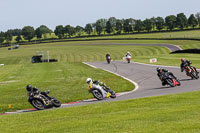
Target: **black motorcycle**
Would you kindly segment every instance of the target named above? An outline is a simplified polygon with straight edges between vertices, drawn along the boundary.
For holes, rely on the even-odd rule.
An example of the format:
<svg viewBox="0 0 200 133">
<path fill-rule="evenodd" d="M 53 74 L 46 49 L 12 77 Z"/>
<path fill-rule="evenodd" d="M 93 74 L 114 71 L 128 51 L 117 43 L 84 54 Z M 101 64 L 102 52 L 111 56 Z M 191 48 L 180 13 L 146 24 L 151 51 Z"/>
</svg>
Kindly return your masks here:
<svg viewBox="0 0 200 133">
<path fill-rule="evenodd" d="M 163 74 L 162 79 L 163 81 L 164 79 L 164 82 L 168 85 L 172 87 L 179 86 L 181 85 L 180 81 L 175 77 L 171 74 L 167 72 Z"/>
<path fill-rule="evenodd" d="M 191 66 L 188 66 L 184 67 L 184 68 L 186 72 L 187 76 L 189 76 L 193 79 L 198 79 L 199 77 L 199 75 L 197 74 L 199 74 L 195 68 Z"/>
<path fill-rule="evenodd" d="M 110 64 L 111 61 L 111 57 L 108 53 L 106 56 L 107 63 Z"/>
<path fill-rule="evenodd" d="M 61 105 L 60 101 L 53 97 L 48 96 L 48 93 L 49 95 L 50 91 L 45 92 L 37 91 L 36 92 L 32 92 L 28 94 L 28 102 L 34 106 L 32 107 L 34 107 L 39 110 L 41 110 L 49 108 L 56 107 L 56 108 L 61 106 Z"/>
</svg>

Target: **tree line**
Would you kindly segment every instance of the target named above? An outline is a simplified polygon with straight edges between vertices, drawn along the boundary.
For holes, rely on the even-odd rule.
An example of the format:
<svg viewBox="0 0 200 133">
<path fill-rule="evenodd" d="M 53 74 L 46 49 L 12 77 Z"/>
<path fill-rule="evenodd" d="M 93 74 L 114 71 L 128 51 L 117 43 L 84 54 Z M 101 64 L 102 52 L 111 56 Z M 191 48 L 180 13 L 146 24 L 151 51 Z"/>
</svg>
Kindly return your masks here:
<svg viewBox="0 0 200 133">
<path fill-rule="evenodd" d="M 143 21 L 139 19 L 137 20 L 132 18 L 126 19 L 116 19 L 115 17 L 111 17 L 108 19 L 99 19 L 94 23 L 89 23 L 84 26 L 86 27 L 78 26 L 74 27 L 70 25 L 65 25 L 67 26 L 60 25 L 56 26 L 54 31 L 53 31 L 46 26 L 45 25 L 41 25 L 41 26 L 35 29 L 31 26 L 26 26 L 21 29 L 11 29 L 6 32 L 0 32 L 0 43 L 6 42 L 9 43 L 13 40 L 13 36 L 16 36 L 15 40 L 19 43 L 22 39 L 30 41 L 36 36 L 38 40 L 42 38 L 42 37 L 46 38 L 45 35 L 53 33 L 59 38 L 66 38 L 75 37 L 95 35 L 110 34 L 119 34 L 128 33 L 143 32 L 160 31 L 167 30 L 171 31 L 175 29 L 188 29 L 192 28 L 193 29 L 197 27 L 197 26 L 200 27 L 200 12 L 199 12 L 194 15 L 195 14 L 191 14 L 188 19 L 184 13 L 180 13 L 176 15 L 171 15 L 164 17 L 166 18 L 161 17 L 157 17 L 147 18 Z"/>
</svg>

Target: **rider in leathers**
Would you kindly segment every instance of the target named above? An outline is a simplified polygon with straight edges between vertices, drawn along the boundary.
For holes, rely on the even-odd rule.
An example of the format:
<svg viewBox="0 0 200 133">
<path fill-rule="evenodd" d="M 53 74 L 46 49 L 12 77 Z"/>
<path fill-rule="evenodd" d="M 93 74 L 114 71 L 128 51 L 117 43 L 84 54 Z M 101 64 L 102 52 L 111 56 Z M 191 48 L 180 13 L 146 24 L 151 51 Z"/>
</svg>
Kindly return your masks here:
<svg viewBox="0 0 200 133">
<path fill-rule="evenodd" d="M 180 64 L 181 72 L 185 71 L 184 70 L 184 68 L 188 66 L 194 68 L 197 73 L 199 73 L 196 69 L 195 67 L 191 66 L 189 66 L 193 63 L 189 60 L 185 60 L 183 57 L 181 60 L 181 66 Z M 189 77 L 189 73 L 187 72 L 186 73 Z"/>
<path fill-rule="evenodd" d="M 171 75 L 176 79 L 176 77 L 172 74 L 174 73 L 167 71 L 169 70 L 163 69 L 162 70 L 159 66 L 157 69 L 158 74 L 157 72 L 157 75 L 161 81 L 163 86 L 165 86 L 167 84 L 165 80 L 163 78 L 165 73 L 169 73 Z"/>
<path fill-rule="evenodd" d="M 49 91 L 46 92 L 45 90 L 45 92 L 41 91 L 37 88 L 36 87 L 32 87 L 32 85 L 27 85 L 26 88 L 28 92 L 29 97 L 30 96 L 34 96 L 36 94 L 40 93 L 48 98 L 50 98 L 48 95 Z"/>
<path fill-rule="evenodd" d="M 87 81 L 88 87 L 92 81 L 93 83 L 94 84 L 102 86 L 102 88 L 106 91 L 111 93 L 112 95 L 113 92 L 110 88 L 105 85 L 107 84 L 103 84 L 105 83 L 98 81 L 100 80 L 92 80 L 91 78 L 87 78 L 86 83 Z"/>
<path fill-rule="evenodd" d="M 106 54 L 106 58 L 107 60 L 109 56 L 110 58 L 110 54 Z"/>
<path fill-rule="evenodd" d="M 126 57 L 131 56 L 130 52 L 128 51 L 125 56 Z"/>
</svg>

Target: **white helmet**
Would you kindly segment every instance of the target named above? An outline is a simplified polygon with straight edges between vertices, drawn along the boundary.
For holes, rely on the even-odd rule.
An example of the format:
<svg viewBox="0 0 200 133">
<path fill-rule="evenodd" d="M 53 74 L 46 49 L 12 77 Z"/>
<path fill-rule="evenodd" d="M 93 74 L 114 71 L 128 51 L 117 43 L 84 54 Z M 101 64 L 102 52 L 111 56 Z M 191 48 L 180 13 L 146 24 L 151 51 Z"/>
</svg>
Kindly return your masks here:
<svg viewBox="0 0 200 133">
<path fill-rule="evenodd" d="M 91 78 L 87 78 L 86 80 L 86 84 L 87 82 L 88 84 L 93 80 Z"/>
<path fill-rule="evenodd" d="M 128 54 L 131 54 L 129 53 L 131 52 L 127 51 Z"/>
</svg>

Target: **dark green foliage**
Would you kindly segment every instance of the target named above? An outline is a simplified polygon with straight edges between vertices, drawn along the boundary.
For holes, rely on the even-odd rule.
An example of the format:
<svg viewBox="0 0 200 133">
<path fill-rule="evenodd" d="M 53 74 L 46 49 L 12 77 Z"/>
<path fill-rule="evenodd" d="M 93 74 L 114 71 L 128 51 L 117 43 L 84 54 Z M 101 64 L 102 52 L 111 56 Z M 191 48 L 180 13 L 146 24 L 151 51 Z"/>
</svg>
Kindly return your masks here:
<svg viewBox="0 0 200 133">
<path fill-rule="evenodd" d="M 188 22 L 189 26 L 192 26 L 193 28 L 197 26 L 198 24 L 198 22 L 194 15 L 195 14 L 191 14 L 189 18 L 188 17 Z"/>
<path fill-rule="evenodd" d="M 39 26 L 35 31 L 35 33 L 38 39 L 42 38 L 42 31 L 41 33 Z"/>
<path fill-rule="evenodd" d="M 56 26 L 56 29 L 54 31 L 54 32 L 59 38 L 63 38 L 64 36 L 64 27 L 61 25 Z"/>
<path fill-rule="evenodd" d="M 149 33 L 152 29 L 152 21 L 150 19 L 146 19 L 142 22 L 144 23 L 145 31 L 146 29 Z"/>
<path fill-rule="evenodd" d="M 10 29 L 6 32 L 10 32 L 9 33 L 13 35 L 11 36 L 17 36 L 22 34 L 22 30 L 20 29 Z"/>
<path fill-rule="evenodd" d="M 12 39 L 12 34 L 9 32 L 5 32 L 4 36 L 6 41 L 7 41 L 9 44 Z"/>
<path fill-rule="evenodd" d="M 15 40 L 17 41 L 18 44 L 22 39 L 20 35 L 18 35 Z"/>
<path fill-rule="evenodd" d="M 153 16 L 150 20 L 152 24 L 152 26 L 153 32 L 156 26 L 156 18 L 154 17 Z"/>
<path fill-rule="evenodd" d="M 97 21 L 95 25 L 96 31 L 98 34 L 99 36 L 103 30 L 103 27 L 100 21 Z"/>
<path fill-rule="evenodd" d="M 113 31 L 110 21 L 107 21 L 106 26 L 106 31 L 109 35 L 112 31 L 113 33 Z"/>
<path fill-rule="evenodd" d="M 84 28 L 80 26 L 76 26 L 75 28 L 75 32 L 79 35 L 77 36 L 81 36 L 83 34 L 84 30 Z"/>
<path fill-rule="evenodd" d="M 139 32 L 143 30 L 144 30 L 144 25 L 142 21 L 140 20 L 136 20 L 136 21 L 134 29 L 135 30 Z"/>
<path fill-rule="evenodd" d="M 36 33 L 37 38 L 42 38 L 42 35 L 44 35 L 48 33 L 52 33 L 52 29 L 51 31 L 47 26 L 43 25 L 42 25 L 35 30 L 35 35 Z"/>
<path fill-rule="evenodd" d="M 184 13 L 179 13 L 178 15 L 177 13 L 176 22 L 176 26 L 182 29 L 187 27 L 188 23 L 187 18 Z"/>
<path fill-rule="evenodd" d="M 124 22 L 123 26 L 124 32 L 129 33 L 133 31 L 132 28 L 131 24 L 130 23 L 130 19 L 126 19 Z"/>
<path fill-rule="evenodd" d="M 66 25 L 64 28 L 64 34 L 65 32 L 68 36 L 69 37 L 73 36 L 75 33 L 75 28 L 69 25 Z"/>
<path fill-rule="evenodd" d="M 199 12 L 195 14 L 196 18 L 198 20 L 199 28 L 200 26 L 200 12 Z"/>
<path fill-rule="evenodd" d="M 22 30 L 22 34 L 24 38 L 25 39 L 29 41 L 34 37 L 35 33 L 34 28 L 30 26 L 25 26 Z"/>
<path fill-rule="evenodd" d="M 3 43 L 5 39 L 4 34 L 4 32 L 0 32 L 0 43 Z"/>
<path fill-rule="evenodd" d="M 175 28 L 176 22 L 176 16 L 172 15 L 170 15 L 165 18 L 165 23 L 167 27 L 167 29 L 173 30 Z"/>
<path fill-rule="evenodd" d="M 111 17 L 107 20 L 110 22 L 111 30 L 111 32 L 115 32 L 114 31 L 116 24 L 117 19 L 115 17 Z"/>
<path fill-rule="evenodd" d="M 123 26 L 122 28 L 122 24 L 121 20 L 117 20 L 116 22 L 116 26 L 115 30 L 117 31 L 117 34 L 121 34 L 122 30 Z"/>
<path fill-rule="evenodd" d="M 92 25 L 91 24 L 86 24 L 85 29 L 85 31 L 89 36 L 93 30 L 92 27 Z"/>
<path fill-rule="evenodd" d="M 161 17 L 157 17 L 156 20 L 156 27 L 160 32 L 164 27 L 165 23 L 163 18 Z"/>
<path fill-rule="evenodd" d="M 104 32 L 105 35 L 106 25 L 107 20 L 105 19 L 100 19 L 96 21 L 95 25 L 96 31 L 98 34 L 99 35 L 102 33 L 100 32 Z"/>
</svg>

